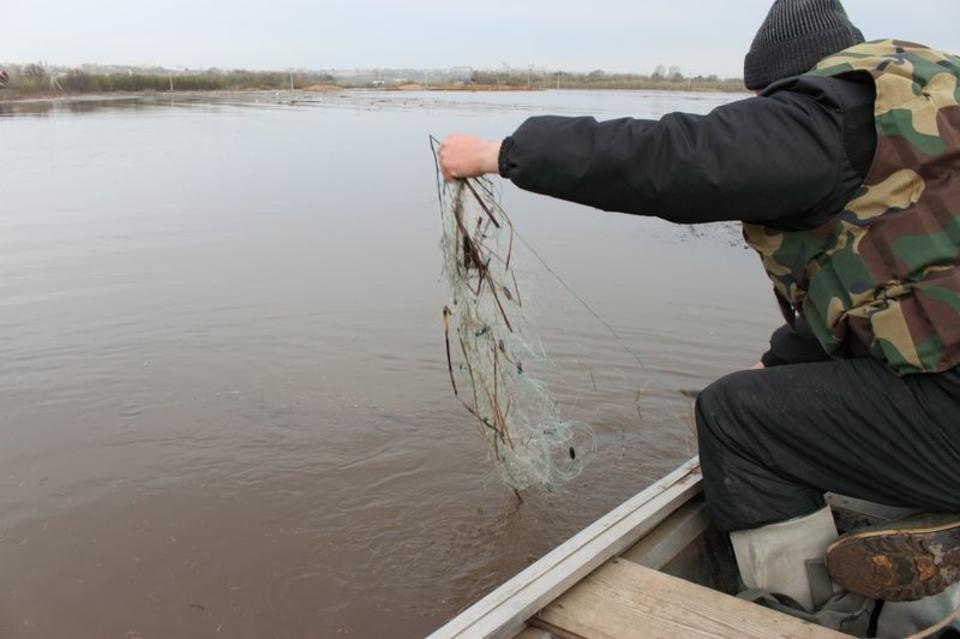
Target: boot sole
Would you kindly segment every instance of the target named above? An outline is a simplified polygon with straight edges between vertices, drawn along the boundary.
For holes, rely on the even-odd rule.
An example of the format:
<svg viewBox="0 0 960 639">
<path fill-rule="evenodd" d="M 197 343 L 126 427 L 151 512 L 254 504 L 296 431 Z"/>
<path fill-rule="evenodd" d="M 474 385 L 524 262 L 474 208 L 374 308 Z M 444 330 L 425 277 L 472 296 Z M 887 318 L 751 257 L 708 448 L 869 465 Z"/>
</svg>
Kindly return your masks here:
<svg viewBox="0 0 960 639">
<path fill-rule="evenodd" d="M 914 601 L 941 593 L 960 579 L 960 523 L 952 522 L 944 525 L 924 528 L 856 533 L 841 538 L 828 547 L 826 559 L 828 569 L 834 582 L 846 589 L 869 598 L 898 602 Z"/>
</svg>

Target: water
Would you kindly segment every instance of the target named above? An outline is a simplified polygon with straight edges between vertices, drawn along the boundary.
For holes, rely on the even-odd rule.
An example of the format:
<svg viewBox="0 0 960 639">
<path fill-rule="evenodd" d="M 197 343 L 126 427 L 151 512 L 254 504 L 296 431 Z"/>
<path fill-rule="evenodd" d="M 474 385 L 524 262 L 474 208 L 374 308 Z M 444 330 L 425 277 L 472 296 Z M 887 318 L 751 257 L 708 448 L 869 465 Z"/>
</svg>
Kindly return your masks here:
<svg viewBox="0 0 960 639">
<path fill-rule="evenodd" d="M 588 360 L 620 381 L 615 402 L 559 385 L 558 396 L 568 412 L 591 416 L 601 448 L 582 476 L 555 495 L 530 494 L 522 505 L 496 481 L 481 438 L 450 392 L 442 346 L 439 223 L 427 135 L 461 131 L 503 136 L 535 112 L 657 117 L 671 110 L 706 112 L 730 97 L 655 93 L 407 94 L 370 92 L 348 96 L 264 96 L 219 101 L 159 99 L 0 106 L 0 567 L 0 637 L 362 637 L 422 635 L 680 462 L 696 449 L 682 411 L 598 325 L 529 271 L 543 311 L 543 339 L 560 371 Z M 759 262 L 720 229 L 698 236 L 656 220 L 600 213 L 506 188 L 503 198 L 517 225 L 552 265 L 611 322 L 654 372 L 673 387 L 694 389 L 756 360 L 778 321 Z M 622 400 L 642 389 L 642 411 Z"/>
</svg>

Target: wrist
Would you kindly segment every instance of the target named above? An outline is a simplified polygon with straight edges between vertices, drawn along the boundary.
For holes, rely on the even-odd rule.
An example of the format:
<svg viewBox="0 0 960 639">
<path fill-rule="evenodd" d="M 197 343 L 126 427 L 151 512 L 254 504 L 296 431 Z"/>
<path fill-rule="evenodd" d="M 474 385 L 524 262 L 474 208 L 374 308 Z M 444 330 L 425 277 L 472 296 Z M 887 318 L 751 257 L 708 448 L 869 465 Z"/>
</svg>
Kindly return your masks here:
<svg viewBox="0 0 960 639">
<path fill-rule="evenodd" d="M 482 162 L 482 169 L 485 174 L 499 174 L 499 164 L 502 141 L 489 143 L 483 155 Z"/>
</svg>

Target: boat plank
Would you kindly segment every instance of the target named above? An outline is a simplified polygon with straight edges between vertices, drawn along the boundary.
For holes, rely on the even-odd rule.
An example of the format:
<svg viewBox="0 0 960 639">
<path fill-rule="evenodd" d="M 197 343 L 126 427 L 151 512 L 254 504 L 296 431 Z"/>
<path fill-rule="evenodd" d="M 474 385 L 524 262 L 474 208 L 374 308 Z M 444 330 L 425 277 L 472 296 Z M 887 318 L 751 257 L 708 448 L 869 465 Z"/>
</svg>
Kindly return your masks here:
<svg viewBox="0 0 960 639">
<path fill-rule="evenodd" d="M 693 458 L 668 476 L 604 516 L 535 563 L 431 635 L 430 639 L 470 638 L 475 639 L 512 637 L 522 630 L 526 621 L 540 610 L 603 564 L 628 549 L 662 522 L 679 507 L 702 492 L 702 480 L 698 458 Z"/>
<path fill-rule="evenodd" d="M 702 536 L 709 526 L 709 520 L 706 514 L 704 500 L 699 497 L 680 508 L 660 525 L 631 548 L 621 555 L 622 558 L 652 569 L 660 570 L 674 559 L 685 549 Z"/>
<path fill-rule="evenodd" d="M 527 627 L 522 631 L 516 635 L 514 639 L 556 639 L 552 632 L 532 627 Z"/>
<path fill-rule="evenodd" d="M 559 636 L 593 639 L 734 639 L 840 639 L 848 636 L 685 581 L 621 559 L 614 559 L 582 581 L 541 612 L 531 623 Z"/>
<path fill-rule="evenodd" d="M 915 508 L 906 508 L 889 506 L 828 492 L 826 496 L 827 503 L 831 506 L 840 531 L 848 531 L 867 526 L 889 522 L 922 512 Z"/>
</svg>

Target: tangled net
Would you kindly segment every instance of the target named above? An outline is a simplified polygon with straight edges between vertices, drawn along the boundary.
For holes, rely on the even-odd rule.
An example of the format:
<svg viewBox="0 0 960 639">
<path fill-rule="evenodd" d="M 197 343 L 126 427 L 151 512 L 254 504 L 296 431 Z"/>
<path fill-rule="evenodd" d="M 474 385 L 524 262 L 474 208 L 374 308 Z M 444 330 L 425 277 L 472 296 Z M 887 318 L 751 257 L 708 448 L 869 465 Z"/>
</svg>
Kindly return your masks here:
<svg viewBox="0 0 960 639">
<path fill-rule="evenodd" d="M 443 231 L 442 239 L 443 271 L 452 300 L 442 311 L 449 374 L 453 391 L 476 421 L 488 444 L 502 480 L 516 492 L 536 486 L 551 492 L 580 474 L 584 458 L 596 452 L 596 438 L 586 423 L 563 421 L 547 382 L 536 377 L 533 370 L 549 366 L 549 359 L 526 317 L 522 295 L 514 269 L 516 231 L 498 201 L 492 183 L 484 179 L 469 179 L 450 184 L 438 183 Z"/>
</svg>

